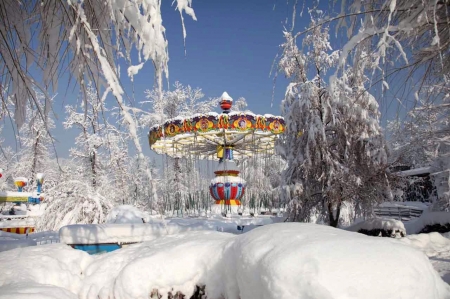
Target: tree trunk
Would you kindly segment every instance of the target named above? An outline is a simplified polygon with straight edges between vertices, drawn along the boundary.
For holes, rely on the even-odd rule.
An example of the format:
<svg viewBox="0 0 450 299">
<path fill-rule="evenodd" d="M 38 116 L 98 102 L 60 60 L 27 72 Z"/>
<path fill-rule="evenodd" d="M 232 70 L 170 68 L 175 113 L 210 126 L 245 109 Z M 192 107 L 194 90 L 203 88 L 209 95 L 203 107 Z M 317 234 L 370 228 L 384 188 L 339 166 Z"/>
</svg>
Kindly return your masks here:
<svg viewBox="0 0 450 299">
<path fill-rule="evenodd" d="M 94 151 L 92 154 L 91 152 L 90 162 L 91 162 L 92 180 L 92 187 L 96 188 L 96 155 Z"/>
<path fill-rule="evenodd" d="M 328 203 L 329 221 L 330 226 L 335 227 L 337 227 L 339 220 L 340 217 L 341 201 L 338 201 L 336 208 L 336 215 L 334 215 L 333 209 L 333 205 L 330 201 L 330 203 Z"/>
</svg>

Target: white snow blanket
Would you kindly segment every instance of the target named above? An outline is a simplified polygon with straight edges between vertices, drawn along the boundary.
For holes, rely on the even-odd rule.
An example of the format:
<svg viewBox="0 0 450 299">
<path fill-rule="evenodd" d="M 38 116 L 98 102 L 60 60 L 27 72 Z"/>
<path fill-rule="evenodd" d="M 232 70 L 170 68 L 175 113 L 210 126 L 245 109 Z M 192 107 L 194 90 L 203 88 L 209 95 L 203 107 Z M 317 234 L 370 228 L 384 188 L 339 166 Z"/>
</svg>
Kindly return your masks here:
<svg viewBox="0 0 450 299">
<path fill-rule="evenodd" d="M 450 289 L 433 268 L 427 256 L 412 245 L 389 238 L 376 238 L 316 224 L 284 223 L 262 226 L 242 235 L 236 235 L 212 231 L 199 231 L 168 235 L 98 256 L 90 256 L 83 252 L 75 250 L 61 244 L 16 249 L 0 253 L 0 294 L 7 294 L 9 299 L 28 298 L 55 298 L 58 292 L 60 298 L 95 298 L 102 299 L 149 298 L 149 294 L 156 289 L 165 299 L 170 290 L 173 294 L 180 290 L 188 298 L 192 295 L 195 285 L 206 285 L 207 299 L 247 299 L 312 298 L 319 299 L 342 298 L 386 299 L 435 298 L 450 298 Z M 24 297 L 22 292 L 39 293 L 43 297 Z"/>
<path fill-rule="evenodd" d="M 209 230 L 239 234 L 243 231 L 237 229 L 238 225 L 247 232 L 261 225 L 269 224 L 275 221 L 280 221 L 284 218 L 269 217 L 253 218 L 209 218 L 210 219 L 174 218 L 165 220 L 161 219 L 150 218 L 148 223 L 133 223 L 134 216 L 129 214 L 125 217 L 119 217 L 121 222 L 126 222 L 118 224 L 91 224 L 69 225 L 61 228 L 59 232 L 60 236 L 60 242 L 67 244 L 94 244 L 117 243 L 133 243 L 153 240 L 162 236 L 176 234 L 189 231 L 196 231 Z M 128 219 L 130 222 L 125 221 Z"/>
<path fill-rule="evenodd" d="M 114 207 L 106 217 L 106 223 L 117 223 L 115 224 L 124 223 L 146 223 L 151 222 L 151 217 L 149 213 L 141 211 L 137 208 L 133 206 L 129 205 L 119 205 L 121 206 Z"/>
<path fill-rule="evenodd" d="M 416 234 L 420 232 L 426 225 L 430 225 L 439 224 L 444 225 L 450 223 L 450 212 L 428 212 L 424 213 L 418 218 L 405 223 L 405 227 L 408 234 Z"/>
<path fill-rule="evenodd" d="M 31 299 L 49 298 L 68 299 L 77 298 L 78 291 L 81 287 L 83 277 L 82 272 L 92 261 L 92 257 L 82 251 L 75 250 L 66 245 L 58 244 L 35 246 L 11 250 L 0 253 L 0 267 L 2 275 L 0 275 L 0 298 L 9 299 L 33 298 Z"/>
<path fill-rule="evenodd" d="M 37 244 L 37 242 L 33 240 L 26 239 L 22 239 L 20 240 L 0 240 L 0 252 L 17 248 L 21 248 L 31 246 L 36 246 Z"/>
<path fill-rule="evenodd" d="M 448 233 L 442 235 L 436 232 L 432 233 L 406 236 L 406 238 L 399 239 L 399 241 L 414 247 L 422 251 L 428 256 L 431 263 L 437 272 L 439 273 L 443 280 L 450 284 L 450 239 L 449 241 L 450 234 Z"/>
<path fill-rule="evenodd" d="M 201 224 L 191 224 L 183 225 L 172 223 L 167 223 L 129 224 L 78 224 L 65 226 L 60 229 L 59 234 L 60 242 L 67 244 L 96 244 L 119 243 L 132 243 L 148 241 L 167 235 L 176 234 L 189 231 L 210 230 L 212 229 Z"/>
</svg>

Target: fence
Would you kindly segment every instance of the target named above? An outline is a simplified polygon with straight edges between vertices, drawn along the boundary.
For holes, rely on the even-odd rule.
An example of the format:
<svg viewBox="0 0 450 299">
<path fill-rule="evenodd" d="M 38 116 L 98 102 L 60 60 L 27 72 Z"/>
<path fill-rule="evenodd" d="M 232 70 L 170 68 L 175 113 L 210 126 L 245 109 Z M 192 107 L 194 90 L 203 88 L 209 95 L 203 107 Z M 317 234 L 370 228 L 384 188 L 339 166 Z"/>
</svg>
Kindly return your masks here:
<svg viewBox="0 0 450 299">
<path fill-rule="evenodd" d="M 379 217 L 386 217 L 399 220 L 402 221 L 408 221 L 414 218 L 416 218 L 420 217 L 423 212 L 423 210 L 412 207 L 379 207 L 375 209 L 374 210 L 374 214 Z"/>
</svg>

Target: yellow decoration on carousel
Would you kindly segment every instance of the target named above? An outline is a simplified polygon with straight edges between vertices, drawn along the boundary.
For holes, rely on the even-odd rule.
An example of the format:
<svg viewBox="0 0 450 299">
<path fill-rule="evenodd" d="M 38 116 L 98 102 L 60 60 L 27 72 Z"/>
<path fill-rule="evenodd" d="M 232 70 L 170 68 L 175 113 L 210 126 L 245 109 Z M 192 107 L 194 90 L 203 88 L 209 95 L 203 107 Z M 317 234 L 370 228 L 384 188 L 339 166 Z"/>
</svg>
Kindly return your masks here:
<svg viewBox="0 0 450 299">
<path fill-rule="evenodd" d="M 276 134 L 280 133 L 284 131 L 284 126 L 279 122 L 281 121 L 275 120 L 269 124 L 269 127 L 270 131 Z"/>
<path fill-rule="evenodd" d="M 165 128 L 165 132 L 166 136 L 172 137 L 173 136 L 177 135 L 180 130 L 179 131 L 179 127 L 174 124 L 170 123 L 172 124 L 170 124 Z"/>
<path fill-rule="evenodd" d="M 244 116 L 241 116 L 241 117 L 233 122 L 233 127 L 239 130 L 243 130 L 242 131 L 250 129 L 252 126 L 252 125 L 251 121 L 247 120 Z"/>
<path fill-rule="evenodd" d="M 197 130 L 201 132 L 205 132 L 211 130 L 214 126 L 213 122 L 209 120 L 206 118 L 202 118 L 197 122 L 195 126 Z"/>
<path fill-rule="evenodd" d="M 224 147 L 220 145 L 218 146 L 217 147 L 217 158 L 223 158 L 224 154 Z"/>
</svg>

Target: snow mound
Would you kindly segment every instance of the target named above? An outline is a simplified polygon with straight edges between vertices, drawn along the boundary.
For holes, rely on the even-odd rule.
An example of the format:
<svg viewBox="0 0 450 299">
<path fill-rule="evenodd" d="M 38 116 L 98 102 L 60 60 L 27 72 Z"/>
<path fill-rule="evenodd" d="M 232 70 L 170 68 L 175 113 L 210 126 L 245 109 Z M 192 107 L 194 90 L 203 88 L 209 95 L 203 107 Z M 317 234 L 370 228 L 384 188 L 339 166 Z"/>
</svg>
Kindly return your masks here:
<svg viewBox="0 0 450 299">
<path fill-rule="evenodd" d="M 445 252 L 450 252 L 450 240 L 439 233 L 435 232 L 431 232 L 433 233 L 426 234 L 410 235 L 400 240 L 401 242 L 414 247 L 422 251 L 429 257 L 435 256 L 440 253 Z"/>
<path fill-rule="evenodd" d="M 0 253 L 0 267 L 2 275 L 0 275 L 0 295 L 5 293 L 4 287 L 8 292 L 12 292 L 15 284 L 30 285 L 30 289 L 26 292 L 35 293 L 41 292 L 33 289 L 40 287 L 37 285 L 47 285 L 43 287 L 55 286 L 76 294 L 81 286 L 82 280 L 82 273 L 87 265 L 93 260 L 87 253 L 73 249 L 68 246 L 60 244 L 53 244 L 51 245 L 35 246 L 11 250 Z M 22 296 L 28 298 L 42 298 L 35 294 L 35 297 L 31 297 Z"/>
<path fill-rule="evenodd" d="M 416 234 L 423 230 L 424 227 L 428 225 L 440 224 L 441 225 L 449 224 L 450 222 L 450 213 L 448 212 L 428 212 L 424 213 L 418 218 L 405 223 L 405 227 L 408 234 Z"/>
<path fill-rule="evenodd" d="M 0 288 L 0 299 L 78 299 L 77 295 L 63 288 L 55 286 L 39 284 L 31 282 L 22 283 L 10 284 Z"/>
<path fill-rule="evenodd" d="M 209 232 L 191 232 L 184 234 L 168 236 L 149 242 L 133 245 L 123 249 L 99 256 L 86 270 L 86 279 L 79 295 L 81 299 L 97 298 L 101 299 L 116 298 L 147 298 L 155 290 L 165 298 L 169 292 L 181 292 L 189 297 L 193 294 L 196 285 L 216 286 L 222 283 L 219 279 L 217 265 L 223 255 L 225 244 L 233 240 L 233 235 L 211 231 Z"/>
<path fill-rule="evenodd" d="M 392 237 L 393 236 L 406 236 L 406 230 L 404 225 L 401 221 L 389 218 L 371 218 L 348 227 L 345 229 L 354 232 L 360 232 L 361 230 L 366 231 L 383 230 L 390 233 Z"/>
<path fill-rule="evenodd" d="M 106 219 L 106 223 L 147 223 L 151 221 L 150 215 L 148 213 L 140 211 L 139 209 L 130 205 L 122 205 L 113 208 L 107 216 Z"/>
<path fill-rule="evenodd" d="M 36 241 L 31 240 L 27 239 L 23 239 L 19 240 L 0 240 L 0 252 L 14 249 L 26 247 L 33 246 L 37 245 Z"/>
<path fill-rule="evenodd" d="M 269 225 L 255 229 L 236 238 L 235 242 L 228 248 L 224 263 L 226 276 L 223 282 L 225 298 L 239 298 L 243 299 L 260 298 L 270 299 L 281 298 L 313 298 L 317 299 L 344 298 L 363 298 L 367 299 L 392 298 L 448 298 L 450 294 L 449 286 L 445 284 L 433 268 L 428 259 L 423 253 L 409 246 L 403 245 L 394 239 L 368 237 L 364 235 L 314 224 L 285 223 Z"/>
<path fill-rule="evenodd" d="M 172 223 L 151 223 L 131 224 L 127 223 L 123 224 L 81 224 L 69 225 L 61 228 L 59 232 L 60 242 L 67 244 L 94 244 L 117 243 L 130 243 L 150 241 L 166 235 L 170 235 L 190 231 L 215 230 L 212 227 L 204 225 L 204 223 L 196 223 L 192 224 L 188 223 L 184 224 Z"/>
<path fill-rule="evenodd" d="M 12 250 L 0 253 L 0 294 L 12 294 L 8 298 L 48 298 L 113 299 L 147 298 L 156 291 L 165 299 L 179 292 L 190 298 L 198 286 L 204 286 L 208 299 L 301 298 L 327 299 L 334 298 L 394 299 L 403 298 L 425 298 L 429 299 L 450 298 L 450 288 L 436 272 L 424 252 L 428 254 L 432 250 L 444 250 L 450 242 L 437 234 L 410 236 L 403 241 L 386 238 L 375 238 L 322 225 L 301 223 L 281 223 L 258 227 L 247 233 L 236 235 L 214 231 L 193 231 L 161 236 L 157 239 L 138 244 L 133 244 L 112 252 L 93 257 L 64 245 L 56 244 Z M 22 286 L 28 295 L 19 296 Z"/>
</svg>

